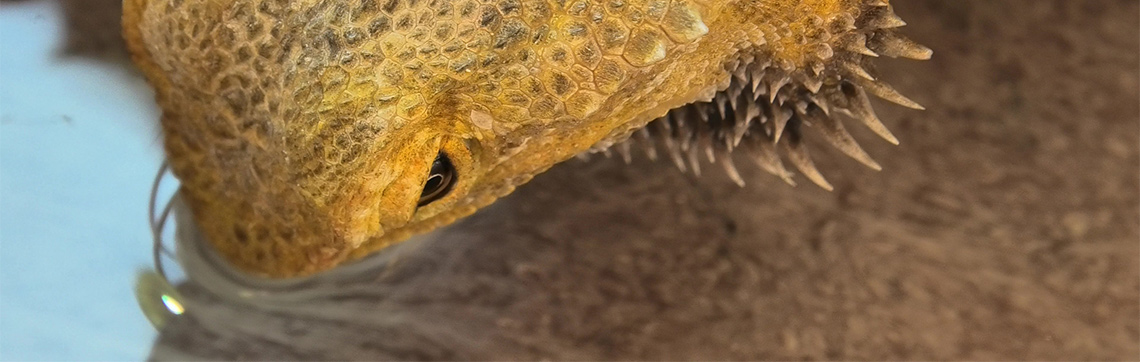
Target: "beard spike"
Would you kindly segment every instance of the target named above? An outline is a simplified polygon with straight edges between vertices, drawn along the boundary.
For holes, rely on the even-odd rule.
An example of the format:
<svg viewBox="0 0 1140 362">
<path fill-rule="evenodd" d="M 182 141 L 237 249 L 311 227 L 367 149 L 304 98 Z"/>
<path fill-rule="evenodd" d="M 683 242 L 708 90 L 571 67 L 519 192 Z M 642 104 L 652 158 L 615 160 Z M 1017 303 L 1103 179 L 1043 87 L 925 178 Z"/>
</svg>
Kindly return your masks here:
<svg viewBox="0 0 1140 362">
<path fill-rule="evenodd" d="M 829 23 L 829 31 L 840 36 L 814 45 L 813 58 L 804 61 L 805 67 L 798 69 L 785 60 L 771 64 L 772 57 L 762 53 L 744 55 L 728 65 L 731 79 L 727 88 L 719 92 L 709 101 L 692 103 L 672 110 L 616 147 L 624 161 L 630 162 L 632 144 L 638 144 L 650 159 L 657 159 L 657 144 L 661 145 L 671 161 L 681 171 L 701 175 L 701 153 L 711 163 L 720 163 L 729 178 L 740 186 L 745 184 L 733 160 L 734 151 L 739 149 L 760 168 L 794 186 L 793 174 L 783 164 L 781 152 L 793 167 L 818 186 L 830 191 L 833 187 L 814 164 L 804 141 L 803 129 L 816 128 L 826 141 L 843 153 L 875 171 L 882 167 L 864 151 L 840 121 L 838 115 L 855 119 L 886 141 L 897 145 L 899 141 L 878 118 L 871 106 L 867 93 L 906 107 L 921 110 L 922 106 L 897 92 L 894 88 L 878 80 L 868 60 L 881 55 L 922 60 L 930 58 L 933 51 L 904 37 L 893 29 L 905 25 L 884 0 L 866 0 L 870 8 L 857 20 L 843 14 Z"/>
</svg>

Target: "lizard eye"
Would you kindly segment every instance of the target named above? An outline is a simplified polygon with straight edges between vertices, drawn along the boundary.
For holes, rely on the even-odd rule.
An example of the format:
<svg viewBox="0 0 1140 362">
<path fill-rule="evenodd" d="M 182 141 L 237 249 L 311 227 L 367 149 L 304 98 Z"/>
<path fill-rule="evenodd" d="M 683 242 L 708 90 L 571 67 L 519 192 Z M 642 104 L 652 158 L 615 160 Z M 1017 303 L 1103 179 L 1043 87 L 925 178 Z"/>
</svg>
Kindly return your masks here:
<svg viewBox="0 0 1140 362">
<path fill-rule="evenodd" d="M 445 196 L 451 189 L 456 179 L 455 169 L 445 153 L 440 152 L 432 164 L 429 175 L 425 183 L 423 191 L 418 202 L 418 206 L 423 206 L 428 204 Z"/>
</svg>

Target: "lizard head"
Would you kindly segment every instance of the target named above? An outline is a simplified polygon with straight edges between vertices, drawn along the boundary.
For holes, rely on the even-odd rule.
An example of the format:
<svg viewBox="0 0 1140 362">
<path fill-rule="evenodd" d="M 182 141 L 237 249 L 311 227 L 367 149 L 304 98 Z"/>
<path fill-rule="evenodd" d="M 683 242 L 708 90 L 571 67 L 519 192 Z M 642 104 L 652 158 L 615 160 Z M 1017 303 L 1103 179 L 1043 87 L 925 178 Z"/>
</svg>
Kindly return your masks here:
<svg viewBox="0 0 1140 362">
<path fill-rule="evenodd" d="M 649 121 L 645 108 L 668 109 L 652 98 L 637 110 L 620 105 L 658 87 L 641 83 L 654 77 L 650 64 L 659 63 L 678 38 L 688 43 L 706 30 L 689 2 L 673 8 L 693 31 L 677 30 L 672 38 L 655 25 L 635 28 L 623 16 L 607 16 L 601 5 L 564 5 L 543 1 L 236 1 L 188 0 L 173 2 L 130 0 L 124 4 L 124 31 L 134 60 L 154 86 L 163 111 L 162 126 L 167 159 L 182 184 L 180 192 L 205 236 L 223 256 L 244 270 L 268 276 L 297 276 L 320 271 L 471 214 L 549 167 L 582 152 L 633 119 Z"/>
<path fill-rule="evenodd" d="M 162 125 L 167 158 L 182 183 L 181 193 L 202 232 L 223 256 L 245 271 L 276 277 L 310 274 L 368 254 L 473 213 L 553 165 L 595 147 L 607 147 L 674 109 L 719 95 L 744 63 L 780 63 L 771 99 L 795 104 L 801 87 L 781 90 L 791 69 L 816 69 L 801 85 L 825 77 L 815 61 L 831 58 L 827 29 L 850 32 L 862 8 L 886 7 L 885 0 L 735 1 L 643 0 L 629 1 L 443 0 L 237 1 L 195 0 L 171 1 L 127 0 L 124 5 L 124 31 L 134 60 L 154 86 L 163 112 Z M 831 82 L 823 91 L 842 89 Z"/>
</svg>

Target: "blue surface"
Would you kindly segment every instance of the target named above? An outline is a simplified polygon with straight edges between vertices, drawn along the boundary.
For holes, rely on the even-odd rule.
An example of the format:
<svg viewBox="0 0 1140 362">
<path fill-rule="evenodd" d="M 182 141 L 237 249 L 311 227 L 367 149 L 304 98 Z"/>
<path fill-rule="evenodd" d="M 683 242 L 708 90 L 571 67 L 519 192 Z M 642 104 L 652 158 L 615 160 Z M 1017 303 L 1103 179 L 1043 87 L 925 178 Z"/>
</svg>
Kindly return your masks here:
<svg viewBox="0 0 1140 362">
<path fill-rule="evenodd" d="M 150 237 L 146 221 L 149 186 L 160 162 L 160 143 L 154 125 L 158 115 L 151 91 L 141 79 L 120 64 L 105 64 L 90 60 L 57 57 L 64 33 L 55 2 L 39 2 L 0 6 L 0 360 L 139 360 L 145 357 L 155 334 L 135 303 L 132 284 L 136 271 L 150 266 Z"/>
</svg>

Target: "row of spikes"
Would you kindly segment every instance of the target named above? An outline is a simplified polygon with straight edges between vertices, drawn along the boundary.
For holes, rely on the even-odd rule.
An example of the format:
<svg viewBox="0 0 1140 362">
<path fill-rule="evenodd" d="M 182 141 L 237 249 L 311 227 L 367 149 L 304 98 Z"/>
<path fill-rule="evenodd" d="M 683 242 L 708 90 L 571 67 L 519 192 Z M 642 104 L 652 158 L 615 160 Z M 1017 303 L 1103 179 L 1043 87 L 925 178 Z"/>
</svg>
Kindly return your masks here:
<svg viewBox="0 0 1140 362">
<path fill-rule="evenodd" d="M 882 55 L 924 60 L 931 56 L 931 50 L 900 35 L 893 29 L 906 24 L 884 5 L 874 7 L 857 22 L 851 20 L 850 27 L 860 27 L 860 31 L 849 31 L 833 43 L 839 51 L 833 54 L 830 45 L 813 64 L 830 64 L 799 70 L 769 64 L 766 57 L 743 59 L 731 66 L 733 75 L 728 87 L 715 95 L 711 101 L 694 103 L 675 109 L 634 134 L 630 139 L 602 151 L 608 156 L 613 149 L 628 163 L 632 161 L 632 148 L 641 148 L 650 159 L 657 159 L 659 143 L 669 158 L 682 171 L 700 175 L 702 156 L 711 163 L 719 163 L 732 181 L 743 187 L 744 182 L 732 158 L 733 151 L 743 148 L 748 158 L 766 171 L 794 186 L 793 174 L 782 163 L 780 152 L 786 154 L 788 161 L 812 182 L 827 190 L 834 189 L 814 164 L 804 143 L 803 129 L 807 126 L 819 130 L 825 140 L 845 154 L 875 170 L 882 169 L 859 145 L 847 131 L 837 114 L 856 119 L 888 142 L 898 145 L 898 140 L 879 119 L 871 107 L 867 93 L 903 106 L 916 109 L 923 108 L 878 79 L 865 59 Z"/>
</svg>

